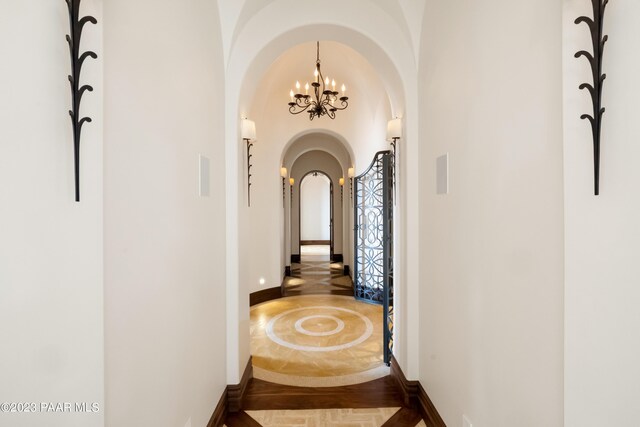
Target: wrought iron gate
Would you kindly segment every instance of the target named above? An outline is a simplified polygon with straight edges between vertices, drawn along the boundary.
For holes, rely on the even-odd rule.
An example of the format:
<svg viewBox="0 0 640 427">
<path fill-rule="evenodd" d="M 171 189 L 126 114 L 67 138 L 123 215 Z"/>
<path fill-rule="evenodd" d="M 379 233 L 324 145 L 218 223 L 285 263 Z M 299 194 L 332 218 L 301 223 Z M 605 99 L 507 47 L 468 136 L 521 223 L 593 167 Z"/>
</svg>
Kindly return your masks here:
<svg viewBox="0 0 640 427">
<path fill-rule="evenodd" d="M 393 349 L 393 199 L 393 157 L 390 151 L 377 152 L 368 170 L 354 179 L 354 229 L 355 233 L 354 280 L 354 294 L 356 299 L 383 305 L 384 362 L 389 365 Z"/>
</svg>

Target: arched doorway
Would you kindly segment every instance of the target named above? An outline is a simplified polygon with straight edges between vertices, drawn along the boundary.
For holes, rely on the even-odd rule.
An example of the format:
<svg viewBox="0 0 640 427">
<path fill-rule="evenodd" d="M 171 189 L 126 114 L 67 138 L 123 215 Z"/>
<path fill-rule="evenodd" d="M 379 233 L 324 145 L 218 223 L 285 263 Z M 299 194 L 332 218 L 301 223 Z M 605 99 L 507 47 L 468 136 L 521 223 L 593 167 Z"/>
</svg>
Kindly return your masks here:
<svg viewBox="0 0 640 427">
<path fill-rule="evenodd" d="M 324 171 L 317 170 L 308 173 L 301 179 L 299 203 L 300 255 L 319 256 L 328 255 L 328 260 L 333 260 L 334 250 L 334 216 L 333 195 L 334 187 L 331 179 Z"/>
<path fill-rule="evenodd" d="M 279 216 L 282 224 L 290 220 L 295 213 L 287 196 L 289 189 L 285 184 L 285 207 L 282 206 L 283 186 L 277 172 L 284 166 L 291 170 L 285 162 L 274 163 L 274 153 L 282 153 L 295 136 L 314 131 L 338 133 L 348 140 L 353 163 L 344 166 L 342 175 L 347 181 L 344 198 L 350 199 L 346 169 L 353 166 L 359 172 L 368 164 L 374 152 L 388 148 L 384 136 L 387 120 L 394 116 L 401 116 L 414 112 L 416 83 L 405 70 L 411 70 L 410 52 L 406 50 L 401 53 L 391 45 L 387 49 L 385 37 L 368 38 L 356 29 L 314 24 L 266 36 L 263 40 L 248 40 L 241 34 L 233 51 L 244 51 L 242 56 L 230 55 L 228 67 L 230 79 L 227 83 L 228 92 L 238 94 L 227 99 L 227 152 L 229 195 L 231 202 L 227 204 L 227 218 L 231 219 L 227 239 L 229 246 L 227 294 L 230 308 L 227 331 L 232 342 L 238 344 L 229 355 L 232 365 L 229 372 L 236 378 L 242 363 L 248 356 L 247 341 L 242 338 L 242 325 L 246 325 L 249 313 L 242 303 L 246 294 L 274 284 L 284 268 L 296 254 L 295 227 L 277 227 L 288 231 L 293 235 L 274 235 L 272 227 L 263 227 L 265 218 L 275 219 Z M 334 45 L 326 50 L 347 59 L 337 61 L 330 68 L 355 84 L 348 90 L 361 101 L 360 107 L 348 110 L 340 118 L 330 122 L 296 120 L 272 103 L 282 93 L 288 93 L 292 81 L 308 71 L 300 60 L 308 49 L 303 44 L 317 42 L 309 40 L 309 29 L 321 27 L 331 30 Z M 417 122 L 407 122 L 407 136 L 401 162 L 406 166 L 399 174 L 398 208 L 409 214 L 398 216 L 404 225 L 395 236 L 400 243 L 406 238 L 406 244 L 394 245 L 395 251 L 405 256 L 397 271 L 398 278 L 406 278 L 397 289 L 402 292 L 404 287 L 415 288 L 416 280 L 411 280 L 417 264 L 410 262 L 417 252 L 411 249 L 415 236 L 406 236 L 402 230 L 416 222 L 416 200 L 403 197 L 418 182 L 415 161 Z M 241 190 L 246 180 L 237 132 L 237 121 L 242 115 L 255 121 L 261 139 L 252 153 L 260 162 L 254 163 L 252 186 L 252 206 L 254 194 L 262 194 L 265 200 L 279 201 L 278 205 L 247 209 L 238 201 L 246 196 Z M 398 293 L 396 326 L 404 326 L 417 302 L 406 299 L 410 292 Z M 395 346 L 400 353 L 417 341 L 413 330 Z M 264 248 L 263 242 L 273 242 L 280 238 L 281 254 Z M 282 269 L 277 272 L 273 258 L 280 255 Z M 296 179 L 292 196 L 295 205 L 296 191 L 300 181 Z M 402 364 L 407 360 L 405 353 L 397 355 Z M 323 55 L 323 60 L 330 61 L 330 55 Z"/>
</svg>

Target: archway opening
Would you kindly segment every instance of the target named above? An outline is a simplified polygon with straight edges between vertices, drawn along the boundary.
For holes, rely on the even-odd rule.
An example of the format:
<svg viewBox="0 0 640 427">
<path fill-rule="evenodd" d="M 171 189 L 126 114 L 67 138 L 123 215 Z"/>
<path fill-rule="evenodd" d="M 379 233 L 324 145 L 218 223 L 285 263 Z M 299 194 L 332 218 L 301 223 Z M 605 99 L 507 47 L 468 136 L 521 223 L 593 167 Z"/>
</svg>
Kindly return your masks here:
<svg viewBox="0 0 640 427">
<path fill-rule="evenodd" d="M 384 137 L 387 122 L 399 105 L 403 105 L 402 88 L 389 93 L 389 81 L 382 76 L 389 74 L 389 69 L 380 70 L 371 65 L 386 55 L 372 55 L 372 51 L 365 49 L 362 54 L 354 50 L 357 44 L 334 42 L 335 52 L 342 52 L 357 60 L 357 67 L 348 61 L 341 62 L 348 68 L 344 72 L 358 83 L 350 88 L 352 99 L 357 99 L 362 103 L 353 102 L 351 108 L 335 120 L 310 122 L 305 116 L 292 116 L 275 103 L 281 93 L 287 94 L 296 77 L 289 71 L 298 69 L 290 63 L 299 57 L 298 52 L 306 50 L 304 46 L 298 45 L 291 46 L 283 37 L 282 42 L 289 47 L 279 51 L 275 58 L 266 51 L 283 48 L 275 40 L 254 56 L 254 64 L 262 65 L 245 75 L 240 86 L 240 97 L 237 106 L 240 116 L 249 117 L 256 122 L 260 141 L 251 152 L 256 159 L 261 158 L 261 163 L 254 163 L 252 185 L 252 209 L 244 209 L 240 203 L 238 218 L 250 226 L 239 228 L 239 252 L 246 255 L 244 266 L 238 269 L 239 282 L 248 284 L 250 294 L 276 283 L 277 279 L 300 254 L 300 229 L 291 225 L 299 213 L 295 208 L 299 194 L 301 180 L 291 175 L 296 158 L 287 159 L 286 154 L 298 135 L 325 134 L 339 135 L 346 143 L 347 160 L 338 162 L 341 170 L 334 182 L 342 178 L 346 183 L 342 190 L 340 218 L 343 219 L 342 233 L 334 233 L 342 238 L 343 257 L 352 251 L 353 243 L 351 188 L 347 170 L 353 168 L 357 173 L 368 165 L 374 153 L 389 146 Z M 279 238 L 281 243 L 280 260 L 281 269 L 273 274 L 274 260 L 278 254 L 272 247 L 266 248 L 264 242 L 275 242 Z M 282 225 L 280 237 L 274 233 L 274 227 L 264 227 L 265 217 L 273 219 L 279 217 Z M 285 166 L 290 176 L 270 180 L 269 173 L 274 177 Z M 248 79 L 258 68 L 263 70 L 262 78 Z M 260 194 L 265 203 L 254 201 L 253 194 Z M 351 262 L 354 253 L 350 253 L 344 263 Z M 271 65 L 264 64 L 267 57 L 273 58 Z M 286 177 L 293 178 L 289 186 Z M 240 154 L 238 164 L 244 163 Z M 238 183 L 245 179 L 241 174 Z M 282 209 L 281 216 L 276 209 Z M 312 146 L 308 150 L 319 149 Z M 237 291 L 232 290 L 232 298 Z"/>
<path fill-rule="evenodd" d="M 314 171 L 303 177 L 300 186 L 300 254 L 302 259 L 317 259 L 330 260 L 334 252 L 333 241 L 333 184 L 329 176 L 321 171 Z"/>
</svg>

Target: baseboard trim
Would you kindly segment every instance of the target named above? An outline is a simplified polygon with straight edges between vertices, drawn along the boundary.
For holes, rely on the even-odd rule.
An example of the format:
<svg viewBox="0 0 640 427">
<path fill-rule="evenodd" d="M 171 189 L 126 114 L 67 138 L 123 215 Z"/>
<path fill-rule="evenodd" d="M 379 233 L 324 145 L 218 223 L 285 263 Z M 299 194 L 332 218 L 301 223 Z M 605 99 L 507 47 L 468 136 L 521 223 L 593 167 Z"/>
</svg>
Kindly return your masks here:
<svg viewBox="0 0 640 427">
<path fill-rule="evenodd" d="M 300 243 L 300 245 L 330 245 L 332 241 L 328 240 L 301 240 Z"/>
<path fill-rule="evenodd" d="M 249 382 L 253 377 L 252 357 L 250 357 L 244 372 L 241 379 L 240 383 L 236 385 L 227 385 L 227 408 L 229 412 L 237 412 L 242 409 L 242 402 L 247 386 Z"/>
<path fill-rule="evenodd" d="M 390 374 L 396 381 L 402 393 L 404 404 L 410 407 L 417 407 L 418 399 L 417 401 L 418 389 L 418 381 L 409 381 L 404 374 L 395 357 L 391 357 L 391 369 Z"/>
<path fill-rule="evenodd" d="M 435 406 L 424 389 L 422 385 L 418 382 L 418 394 L 419 408 L 423 416 L 429 423 L 428 425 L 436 427 L 447 427 L 440 415 Z"/>
<path fill-rule="evenodd" d="M 253 377 L 252 359 L 250 358 L 242 377 L 240 383 L 236 385 L 227 385 L 206 427 L 221 427 L 224 425 L 228 412 L 238 412 L 241 410 L 242 402 L 248 383 Z"/>
<path fill-rule="evenodd" d="M 301 259 L 301 258 L 300 254 L 292 254 L 291 257 L 291 263 L 300 263 Z"/>
<path fill-rule="evenodd" d="M 227 411 L 227 397 L 228 391 L 226 386 L 221 397 L 206 427 L 220 427 L 224 425 L 226 417 Z"/>
<path fill-rule="evenodd" d="M 286 277 L 290 277 L 291 275 L 291 266 L 285 266 L 284 276 Z"/>
<path fill-rule="evenodd" d="M 334 254 L 333 257 L 332 261 L 335 262 L 343 262 L 343 254 Z"/>
<path fill-rule="evenodd" d="M 343 265 L 343 274 L 346 276 L 351 276 L 350 271 L 350 266 L 348 265 Z"/>
<path fill-rule="evenodd" d="M 277 287 L 269 288 L 254 292 L 250 294 L 250 306 L 277 299 L 282 298 L 282 292 L 281 285 Z"/>
<path fill-rule="evenodd" d="M 391 375 L 396 381 L 401 391 L 405 405 L 418 409 L 421 412 L 422 416 L 429 427 L 446 427 L 446 425 L 423 387 L 419 381 L 408 380 L 404 374 L 396 359 L 392 356 L 391 363 Z"/>
</svg>

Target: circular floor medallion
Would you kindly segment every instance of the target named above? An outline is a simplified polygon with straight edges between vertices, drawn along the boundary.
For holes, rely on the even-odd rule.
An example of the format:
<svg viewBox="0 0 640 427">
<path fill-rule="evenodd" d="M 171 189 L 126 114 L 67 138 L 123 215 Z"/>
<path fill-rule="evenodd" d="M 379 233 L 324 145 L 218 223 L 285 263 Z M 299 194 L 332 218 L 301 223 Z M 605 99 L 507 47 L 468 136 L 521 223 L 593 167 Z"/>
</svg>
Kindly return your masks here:
<svg viewBox="0 0 640 427">
<path fill-rule="evenodd" d="M 303 334 L 311 336 L 328 336 L 336 334 L 340 332 L 344 329 L 345 325 L 343 321 L 335 316 L 325 315 L 310 315 L 302 318 L 296 321 L 295 326 L 296 331 Z M 319 331 L 321 332 L 310 331 L 304 328 L 303 323 L 308 320 L 317 319 L 319 318 L 332 320 L 336 323 L 336 327 L 334 329 L 327 331 Z"/>
<path fill-rule="evenodd" d="M 343 350 L 360 344 L 369 338 L 373 332 L 373 325 L 369 318 L 353 310 L 338 307 L 324 306 L 308 306 L 285 311 L 272 318 L 268 323 L 266 329 L 266 333 L 270 340 L 282 346 L 300 351 L 317 352 L 326 352 Z M 324 347 L 316 346 L 306 346 L 288 342 L 280 338 L 274 331 L 274 327 L 276 322 L 283 317 L 289 314 L 314 309 L 319 309 L 327 311 L 339 311 L 348 313 L 358 317 L 365 323 L 366 329 L 362 335 L 353 341 L 338 345 Z M 322 316 L 327 317 L 326 315 L 313 315 L 306 318 L 318 317 Z M 298 328 L 298 322 L 296 322 L 296 331 Z M 333 334 L 338 332 L 331 332 Z"/>
</svg>

